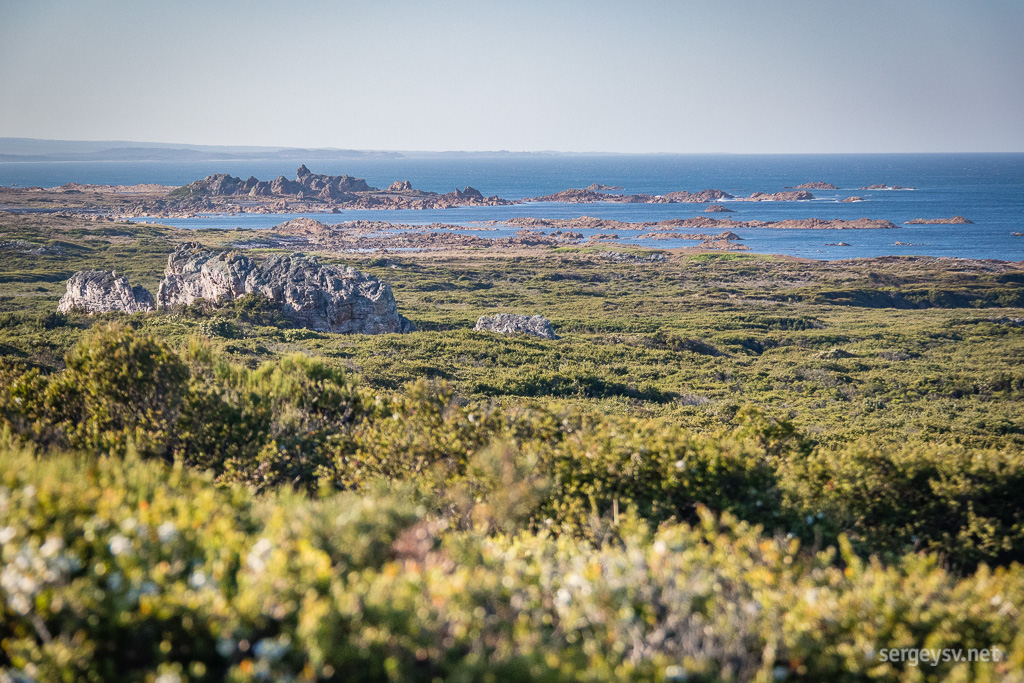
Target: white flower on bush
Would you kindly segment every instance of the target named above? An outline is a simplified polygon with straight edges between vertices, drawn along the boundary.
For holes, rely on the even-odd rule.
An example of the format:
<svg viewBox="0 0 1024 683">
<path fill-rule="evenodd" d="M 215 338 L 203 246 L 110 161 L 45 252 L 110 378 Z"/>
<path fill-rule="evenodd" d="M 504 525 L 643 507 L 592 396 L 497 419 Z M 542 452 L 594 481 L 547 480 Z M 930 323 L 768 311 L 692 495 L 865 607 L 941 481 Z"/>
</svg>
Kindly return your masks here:
<svg viewBox="0 0 1024 683">
<path fill-rule="evenodd" d="M 7 564 L 0 573 L 0 587 L 10 596 L 21 595 L 34 596 L 39 589 L 38 583 L 31 574 L 31 569 L 24 565 L 28 563 L 15 561 Z"/>
<path fill-rule="evenodd" d="M 177 530 L 174 524 L 170 521 L 166 521 L 157 528 L 157 534 L 161 542 L 168 542 L 177 536 Z"/>
<path fill-rule="evenodd" d="M 120 534 L 113 535 L 109 542 L 109 548 L 111 553 L 116 556 L 131 550 L 131 541 L 126 537 Z"/>
<path fill-rule="evenodd" d="M 45 558 L 51 558 L 58 554 L 63 548 L 63 540 L 59 537 L 49 537 L 46 541 L 40 548 L 41 555 Z"/>
<path fill-rule="evenodd" d="M 263 538 L 256 542 L 247 557 L 246 564 L 249 570 L 255 573 L 261 573 L 265 567 L 270 555 L 272 549 L 272 545 L 269 539 Z"/>
<path fill-rule="evenodd" d="M 206 585 L 208 580 L 206 574 L 202 571 L 198 570 L 193 572 L 189 580 L 189 583 L 193 588 L 198 589 Z"/>
<path fill-rule="evenodd" d="M 16 613 L 22 615 L 26 615 L 32 610 L 32 604 L 24 594 L 13 594 L 8 602 L 11 609 Z"/>
<path fill-rule="evenodd" d="M 81 562 L 75 557 L 62 554 L 63 540 L 52 536 L 38 548 L 29 543 L 24 544 L 16 553 L 5 554 L 5 562 L 0 570 L 0 586 L 7 603 L 14 612 L 24 615 L 32 611 L 35 596 L 47 586 L 64 582 L 70 573 L 80 568 Z"/>
</svg>

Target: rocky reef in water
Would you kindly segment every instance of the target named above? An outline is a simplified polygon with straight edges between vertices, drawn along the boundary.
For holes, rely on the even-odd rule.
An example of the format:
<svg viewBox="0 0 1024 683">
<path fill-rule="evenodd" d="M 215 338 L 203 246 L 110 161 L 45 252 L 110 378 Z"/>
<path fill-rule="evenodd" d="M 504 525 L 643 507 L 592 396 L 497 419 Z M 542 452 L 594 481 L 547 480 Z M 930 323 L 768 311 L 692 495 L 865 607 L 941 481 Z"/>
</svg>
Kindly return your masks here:
<svg viewBox="0 0 1024 683">
<path fill-rule="evenodd" d="M 600 202 L 661 204 L 674 203 L 707 203 L 725 199 L 732 199 L 733 195 L 717 189 L 708 189 L 693 193 L 686 191 L 673 191 L 659 195 L 639 194 L 612 194 L 594 190 L 590 188 L 580 189 L 572 188 L 548 195 L 523 199 L 526 202 L 596 203 Z"/>
<path fill-rule="evenodd" d="M 836 190 L 840 189 L 839 187 L 829 183 L 820 181 L 815 181 L 813 182 L 804 183 L 793 187 L 788 187 L 785 189 L 806 190 Z"/>
<path fill-rule="evenodd" d="M 728 218 L 717 218 L 709 216 L 698 216 L 682 219 L 670 219 L 654 222 L 631 223 L 585 216 L 571 219 L 544 219 L 528 217 L 519 217 L 501 221 L 500 224 L 513 227 L 532 228 L 552 228 L 577 230 L 581 229 L 636 230 L 652 229 L 659 230 L 669 230 L 681 228 L 716 229 L 752 228 L 793 229 L 826 229 L 835 230 L 858 229 L 898 229 L 899 226 L 887 220 L 863 218 L 854 220 L 809 218 L 805 219 L 788 219 L 777 221 L 749 220 L 745 221 Z"/>
<path fill-rule="evenodd" d="M 735 201 L 751 201 L 755 202 L 774 201 L 804 201 L 814 199 L 814 195 L 806 190 L 792 190 L 774 193 L 753 192 L 749 197 L 743 198 L 736 198 Z"/>
<path fill-rule="evenodd" d="M 961 215 L 958 215 L 951 218 L 926 219 L 920 218 L 910 220 L 905 222 L 904 224 L 911 225 L 934 225 L 957 224 L 973 224 L 973 221 L 970 220 Z"/>
</svg>

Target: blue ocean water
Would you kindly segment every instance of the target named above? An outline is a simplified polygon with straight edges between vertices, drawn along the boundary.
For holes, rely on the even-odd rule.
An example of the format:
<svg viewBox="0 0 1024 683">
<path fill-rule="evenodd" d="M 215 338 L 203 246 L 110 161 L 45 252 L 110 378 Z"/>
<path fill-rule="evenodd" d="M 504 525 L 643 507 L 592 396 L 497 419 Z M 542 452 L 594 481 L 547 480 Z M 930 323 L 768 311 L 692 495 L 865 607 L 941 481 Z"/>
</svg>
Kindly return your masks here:
<svg viewBox="0 0 1024 683">
<path fill-rule="evenodd" d="M 505 155 L 351 159 L 307 163 L 313 172 L 362 176 L 373 186 L 385 187 L 395 180 L 410 180 L 415 188 L 443 192 L 471 185 L 485 194 L 517 199 L 598 183 L 621 186 L 626 193 L 658 194 L 675 190 L 721 189 L 738 196 L 777 191 L 806 182 L 821 181 L 839 186 L 842 190 L 812 191 L 817 199 L 805 202 L 730 202 L 734 213 L 709 215 L 745 220 L 880 218 L 902 226 L 899 230 L 820 231 L 809 230 L 735 229 L 752 252 L 830 259 L 906 254 L 1024 261 L 1024 238 L 1011 235 L 1024 230 L 1024 154 L 790 155 Z M 217 172 L 263 179 L 296 175 L 294 161 L 218 161 L 214 162 L 114 162 L 0 163 L 0 185 L 53 186 L 71 182 L 106 184 L 155 183 L 178 186 Z M 522 216 L 568 218 L 586 215 L 632 222 L 703 216 L 704 204 L 590 204 L 532 203 L 505 207 L 465 207 L 433 211 L 344 211 L 339 214 L 308 214 L 329 223 L 366 218 L 416 224 L 439 222 L 463 224 Z M 269 228 L 290 216 L 238 215 L 159 220 L 163 223 L 190 228 L 233 227 Z M 632 232 L 619 232 L 620 242 L 662 247 L 693 246 L 689 241 L 640 240 Z M 946 218 L 965 215 L 974 225 L 902 225 L 913 218 Z M 912 190 L 857 190 L 865 185 L 884 184 L 916 188 Z M 865 202 L 842 203 L 843 197 L 864 196 Z M 503 231 L 474 233 L 484 237 L 511 234 Z M 850 247 L 826 246 L 842 240 Z"/>
</svg>

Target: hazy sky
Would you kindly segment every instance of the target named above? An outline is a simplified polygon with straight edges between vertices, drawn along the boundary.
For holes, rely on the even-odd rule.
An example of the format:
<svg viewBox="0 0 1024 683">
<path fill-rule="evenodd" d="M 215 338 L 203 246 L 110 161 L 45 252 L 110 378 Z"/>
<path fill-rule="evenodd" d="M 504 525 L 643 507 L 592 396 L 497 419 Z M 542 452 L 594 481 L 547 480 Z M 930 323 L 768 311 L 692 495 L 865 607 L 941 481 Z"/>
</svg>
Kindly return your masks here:
<svg viewBox="0 0 1024 683">
<path fill-rule="evenodd" d="M 490 0 L 182 1 L 0 0 L 0 136 L 416 150 L 542 150 L 640 152 L 813 152 L 1024 151 L 1024 2 L 1020 0 L 761 0 L 654 1 Z"/>
</svg>

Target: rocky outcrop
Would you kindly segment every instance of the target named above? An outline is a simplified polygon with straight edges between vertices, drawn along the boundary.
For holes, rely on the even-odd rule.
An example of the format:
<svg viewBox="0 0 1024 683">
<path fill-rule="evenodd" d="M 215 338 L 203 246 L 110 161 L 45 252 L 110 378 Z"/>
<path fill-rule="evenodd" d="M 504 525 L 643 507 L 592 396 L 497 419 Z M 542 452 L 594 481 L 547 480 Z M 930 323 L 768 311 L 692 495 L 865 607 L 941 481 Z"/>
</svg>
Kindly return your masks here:
<svg viewBox="0 0 1024 683">
<path fill-rule="evenodd" d="M 525 201 L 542 202 L 588 203 L 615 201 L 621 201 L 622 195 L 605 194 L 594 190 L 570 188 L 559 192 L 547 195 L 531 198 Z"/>
<path fill-rule="evenodd" d="M 132 287 L 127 279 L 112 272 L 93 270 L 76 272 L 67 282 L 67 291 L 59 301 L 57 310 L 61 313 L 67 313 L 73 310 L 80 310 L 89 313 L 98 313 L 117 312 L 134 313 L 154 310 L 154 301 L 150 292 L 140 286 Z"/>
<path fill-rule="evenodd" d="M 190 304 L 200 299 L 216 302 L 230 301 L 246 294 L 257 294 L 277 303 L 288 318 L 300 326 L 324 332 L 373 334 L 407 332 L 415 329 L 409 321 L 397 313 L 396 304 L 389 285 L 349 267 L 323 265 L 316 259 L 297 254 L 277 256 L 258 262 L 239 253 L 209 250 L 197 243 L 187 243 L 179 246 L 170 256 L 157 296 L 158 306 L 167 307 Z"/>
<path fill-rule="evenodd" d="M 746 245 L 737 244 L 731 240 L 723 239 L 714 239 L 701 242 L 697 247 L 701 249 L 706 249 L 726 251 L 741 251 L 750 250 L 750 247 Z"/>
<path fill-rule="evenodd" d="M 897 185 L 891 186 L 884 184 L 874 184 L 859 188 L 857 189 L 864 190 L 914 190 L 914 187 L 906 187 Z"/>
<path fill-rule="evenodd" d="M 303 164 L 297 171 L 295 181 L 281 176 L 271 181 L 261 181 L 252 176 L 245 180 L 226 174 L 216 174 L 176 189 L 166 196 L 173 201 L 175 210 L 209 211 L 226 202 L 238 202 L 235 208 L 253 212 L 286 211 L 285 200 L 292 201 L 292 209 L 320 207 L 366 209 L 435 209 L 459 206 L 486 206 L 507 205 L 513 202 L 495 196 L 487 197 L 473 187 L 442 194 L 414 189 L 409 181 L 395 181 L 384 192 L 368 185 L 364 179 L 345 175 L 332 176 L 313 173 Z M 169 211 L 164 206 L 159 211 Z"/>
<path fill-rule="evenodd" d="M 920 218 L 907 221 L 903 224 L 912 225 L 933 225 L 956 224 L 973 224 L 973 222 L 961 215 L 946 219 L 942 218 L 936 219 L 924 219 Z"/>
<path fill-rule="evenodd" d="M 282 176 L 270 181 L 261 181 L 251 176 L 246 180 L 226 174 L 215 174 L 189 184 L 175 190 L 169 196 L 178 198 L 215 197 L 235 196 L 317 198 L 324 200 L 333 200 L 344 199 L 354 193 L 375 191 L 363 179 L 346 175 L 332 176 L 313 173 L 303 164 L 297 171 L 296 180 L 292 181 Z"/>
<path fill-rule="evenodd" d="M 535 336 L 547 339 L 558 339 L 549 320 L 539 315 L 530 316 L 511 314 L 498 314 L 493 316 L 483 316 L 479 318 L 473 330 L 478 331 L 488 331 L 507 335 L 520 334 Z"/>
<path fill-rule="evenodd" d="M 388 192 L 395 193 L 406 193 L 413 190 L 411 183 L 408 179 L 404 181 L 394 181 L 387 189 Z"/>
<path fill-rule="evenodd" d="M 726 207 L 720 204 L 711 204 L 703 211 L 706 213 L 716 213 L 733 212 L 733 210 Z"/>
<path fill-rule="evenodd" d="M 866 201 L 862 197 L 858 196 L 852 196 L 845 198 L 841 201 L 845 203 L 852 203 Z"/>
<path fill-rule="evenodd" d="M 612 191 L 621 190 L 624 188 L 620 186 L 614 186 L 601 184 L 597 183 L 594 183 L 583 189 L 590 191 L 605 192 Z"/>
</svg>

